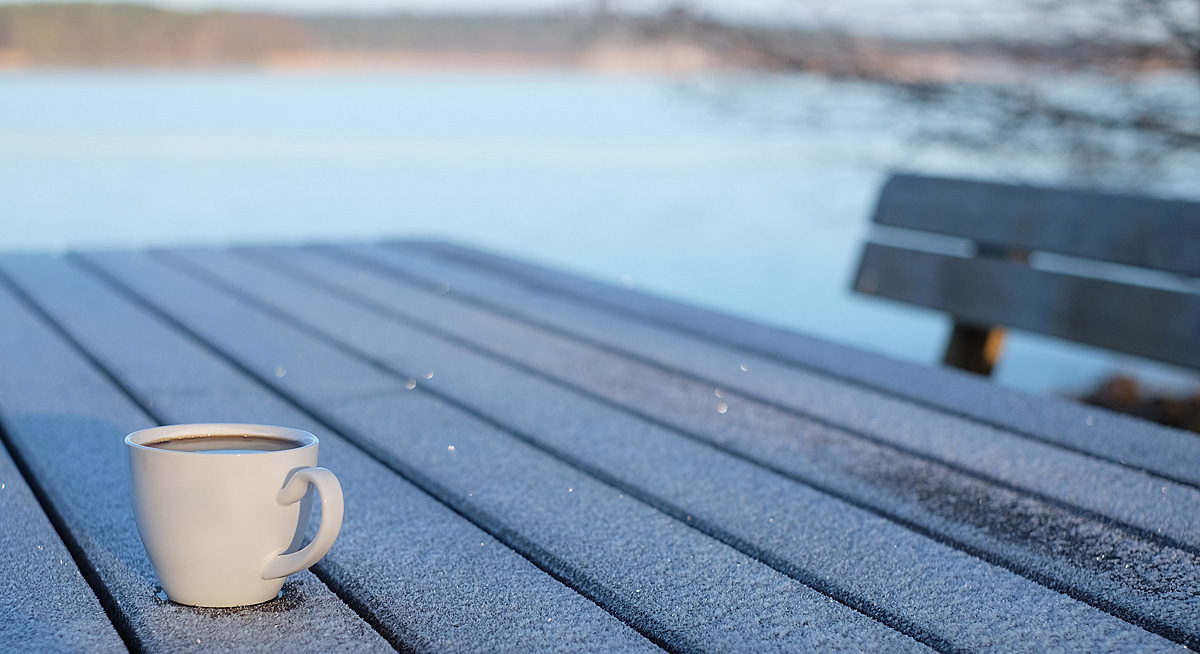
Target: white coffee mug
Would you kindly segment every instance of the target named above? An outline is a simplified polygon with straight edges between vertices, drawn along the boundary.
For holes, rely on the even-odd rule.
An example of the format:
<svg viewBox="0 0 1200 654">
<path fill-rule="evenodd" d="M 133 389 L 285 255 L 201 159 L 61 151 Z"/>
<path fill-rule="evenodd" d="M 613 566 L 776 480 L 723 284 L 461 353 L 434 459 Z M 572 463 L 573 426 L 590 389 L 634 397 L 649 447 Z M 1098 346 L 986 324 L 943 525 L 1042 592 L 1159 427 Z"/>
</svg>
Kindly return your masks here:
<svg viewBox="0 0 1200 654">
<path fill-rule="evenodd" d="M 223 607 L 256 604 L 277 597 L 287 576 L 310 567 L 327 553 L 339 533 L 343 515 L 343 497 L 339 481 L 328 469 L 317 467 L 318 440 L 312 433 L 284 427 L 242 424 L 188 424 L 158 427 L 134 432 L 125 438 L 129 457 L 131 492 L 137 527 L 163 590 L 171 601 L 194 606 Z M 316 488 L 322 504 L 321 524 L 312 542 L 301 548 L 311 506 L 310 484 Z M 246 450 L 238 443 L 268 443 L 261 450 Z M 233 449 L 220 449 L 230 442 L 236 443 Z"/>
</svg>

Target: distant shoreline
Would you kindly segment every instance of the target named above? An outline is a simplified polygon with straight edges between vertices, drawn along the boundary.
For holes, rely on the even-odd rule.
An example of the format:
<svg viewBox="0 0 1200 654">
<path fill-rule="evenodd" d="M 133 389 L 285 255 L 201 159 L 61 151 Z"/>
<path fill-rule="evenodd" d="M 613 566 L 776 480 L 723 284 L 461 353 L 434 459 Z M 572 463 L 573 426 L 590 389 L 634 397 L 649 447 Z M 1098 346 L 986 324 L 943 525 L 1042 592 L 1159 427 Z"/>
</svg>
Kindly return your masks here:
<svg viewBox="0 0 1200 654">
<path fill-rule="evenodd" d="M 133 4 L 51 4 L 0 5 L 0 70 L 207 70 L 258 69 L 278 71 L 418 70 L 576 70 L 612 74 L 683 75 L 722 70 L 798 70 L 786 58 L 798 53 L 806 72 L 818 74 L 850 70 L 866 78 L 908 82 L 981 81 L 994 82 L 1018 79 L 1024 69 L 1043 67 L 1049 70 L 1096 69 L 1136 74 L 1188 67 L 1168 48 L 1125 43 L 1040 44 L 987 41 L 918 40 L 847 35 L 834 32 L 713 24 L 695 16 L 616 15 L 602 10 L 519 14 L 322 14 L 318 15 L 219 11 L 187 12 Z"/>
<path fill-rule="evenodd" d="M 409 71 L 540 71 L 569 70 L 618 75 L 652 74 L 669 76 L 693 74 L 725 68 L 700 48 L 681 44 L 652 47 L 595 49 L 568 56 L 547 56 L 516 52 L 442 52 L 327 50 L 284 50 L 266 53 L 254 61 L 202 64 L 157 63 L 152 61 L 132 62 L 124 64 L 95 64 L 88 62 L 65 62 L 61 64 L 34 64 L 22 51 L 0 51 L 0 72 L 25 72 L 61 70 L 198 70 L 259 70 L 277 72 L 384 70 Z"/>
<path fill-rule="evenodd" d="M 471 52 L 351 51 L 306 50 L 270 52 L 253 61 L 213 63 L 180 63 L 141 61 L 116 63 L 66 62 L 50 64 L 31 63 L 24 53 L 0 50 L 0 74 L 70 72 L 218 72 L 251 71 L 284 74 L 376 72 L 467 72 L 500 73 L 575 72 L 614 76 L 634 76 L 689 77 L 707 73 L 736 72 L 811 74 L 821 75 L 822 71 L 774 70 L 732 65 L 698 47 L 682 45 L 676 47 L 610 48 L 557 57 L 508 52 L 485 53 Z M 940 82 L 969 81 L 1005 82 L 1018 80 L 1021 73 L 1005 62 L 983 58 L 957 57 L 935 52 L 923 55 L 894 56 L 878 63 L 886 79 L 911 82 L 934 81 Z M 1137 72 L 1144 75 L 1182 71 L 1170 62 L 1152 62 Z"/>
</svg>

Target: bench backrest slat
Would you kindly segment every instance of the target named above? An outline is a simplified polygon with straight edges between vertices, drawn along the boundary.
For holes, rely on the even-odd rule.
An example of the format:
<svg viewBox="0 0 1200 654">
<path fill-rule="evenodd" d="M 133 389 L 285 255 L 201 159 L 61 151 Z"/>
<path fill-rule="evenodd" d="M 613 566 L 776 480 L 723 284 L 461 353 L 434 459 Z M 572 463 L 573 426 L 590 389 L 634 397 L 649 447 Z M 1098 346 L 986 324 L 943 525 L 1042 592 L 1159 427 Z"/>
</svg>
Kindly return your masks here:
<svg viewBox="0 0 1200 654">
<path fill-rule="evenodd" d="M 858 291 L 952 313 L 960 321 L 984 326 L 1003 325 L 1133 354 L 1200 370 L 1200 296 L 1036 269 L 1022 264 L 991 258 L 968 259 L 871 243 L 867 244 L 854 288 Z"/>
<path fill-rule="evenodd" d="M 1068 189 L 1050 189 L 996 183 L 899 174 L 892 177 L 882 191 L 874 221 L 878 224 L 967 238 L 979 243 L 1028 250 L 1038 250 L 1200 277 L 1200 203 Z"/>
</svg>

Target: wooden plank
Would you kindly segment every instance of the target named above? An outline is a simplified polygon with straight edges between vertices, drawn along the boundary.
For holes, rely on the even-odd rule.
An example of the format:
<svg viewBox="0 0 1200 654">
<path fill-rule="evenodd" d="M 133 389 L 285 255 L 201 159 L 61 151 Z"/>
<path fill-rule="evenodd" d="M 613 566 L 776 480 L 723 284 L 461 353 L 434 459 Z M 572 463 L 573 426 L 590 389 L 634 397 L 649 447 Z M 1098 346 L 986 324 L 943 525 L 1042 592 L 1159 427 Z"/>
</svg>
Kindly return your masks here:
<svg viewBox="0 0 1200 654">
<path fill-rule="evenodd" d="M 788 456 L 806 460 L 818 479 L 838 478 L 850 492 L 877 477 L 907 471 L 913 477 L 946 479 L 948 472 L 907 456 L 897 463 L 882 456 L 839 455 L 836 445 L 819 433 L 806 439 L 775 417 L 758 421 L 750 430 L 725 420 L 719 439 L 680 433 L 660 423 L 673 420 L 686 395 L 697 401 L 682 410 L 723 419 L 710 386 L 689 392 L 686 379 L 650 376 L 644 385 L 633 380 L 648 371 L 627 369 L 625 377 L 605 374 L 602 364 L 613 356 L 595 352 L 559 359 L 558 364 L 603 386 L 632 386 L 656 406 L 635 415 L 589 394 L 569 390 L 529 370 L 542 364 L 541 348 L 559 352 L 561 339 L 523 326 L 504 330 L 493 316 L 453 310 L 435 291 L 427 294 L 432 301 L 360 269 L 338 266 L 315 257 L 284 253 L 291 264 L 338 286 L 322 290 L 307 287 L 310 278 L 292 279 L 245 264 L 272 261 L 273 255 L 257 249 L 238 261 L 204 252 L 191 259 L 211 273 L 253 295 L 259 301 L 287 312 L 282 319 L 307 323 L 397 372 L 541 446 L 638 496 L 648 498 L 658 507 L 863 611 L 945 647 L 969 649 L 1013 632 L 1007 625 L 1024 623 L 1030 615 L 1062 614 L 1063 639 L 1087 638 L 1102 621 L 1052 592 L 940 544 L 883 520 L 876 514 L 795 483 L 787 477 L 712 448 L 705 443 L 732 439 L 761 441 L 783 433 Z M 345 300 L 364 292 L 402 309 L 395 318 Z M 519 342 L 501 362 L 458 340 L 455 335 L 495 348 Z M 953 621 L 951 612 L 996 616 L 995 628 Z M 1036 518 L 1065 526 L 1078 517 L 1067 514 L 1065 523 L 1046 510 Z M 1032 628 L 1033 637 L 1023 646 L 1038 648 L 1048 633 Z M 1108 584 L 1118 598 L 1130 599 L 1131 588 Z M 988 494 L 974 496 L 1014 504 L 1022 499 Z M 1137 600 L 1126 602 L 1133 607 L 1156 597 L 1143 588 Z M 1158 627 L 1182 639 L 1188 637 L 1159 621 Z M 896 497 L 895 486 L 879 490 L 878 497 Z M 982 486 L 959 476 L 959 489 Z M 941 598 L 954 593 L 959 601 L 951 608 Z M 892 597 L 893 603 L 878 605 L 877 597 Z M 1177 602 L 1173 610 L 1194 611 Z M 1139 609 L 1150 622 L 1148 605 Z"/>
<path fill-rule="evenodd" d="M 321 440 L 320 462 L 337 473 L 346 495 L 347 511 L 338 543 L 314 569 L 405 651 L 546 651 L 560 648 L 623 651 L 660 651 L 654 645 L 410 483 L 185 334 L 78 267 L 58 260 L 33 260 L 12 268 L 13 273 L 59 323 L 84 345 L 109 372 L 165 422 L 225 421 L 282 424 L 313 431 Z M 172 285 L 172 277 L 154 274 L 153 266 L 139 267 L 142 257 L 113 257 L 127 276 L 151 275 L 162 293 L 187 293 L 189 287 Z M 321 381 L 366 394 L 379 385 L 380 374 L 345 377 L 325 376 Z M 304 373 L 281 354 L 292 378 Z M 270 353 L 271 340 L 259 345 Z"/>
<path fill-rule="evenodd" d="M 210 343 L 238 360 L 264 382 L 327 419 L 395 469 L 404 471 L 465 515 L 505 536 L 504 540 L 613 613 L 671 649 L 771 651 L 818 647 L 923 649 L 916 642 L 811 589 L 537 448 L 520 438 L 428 391 L 423 374 L 420 382 L 393 375 L 391 386 L 366 393 L 357 388 L 333 388 L 320 381 L 326 372 L 342 379 L 380 369 L 309 333 L 302 321 L 265 311 L 199 284 L 177 294 L 178 282 L 156 292 L 156 282 L 180 273 L 158 268 L 153 274 L 125 273 L 120 279 L 198 331 Z M 237 279 L 245 266 L 219 252 L 202 252 L 197 260 Z M 288 353 L 287 375 L 275 376 L 279 351 Z M 413 345 L 389 339 L 388 348 L 407 348 Z M 523 405 L 536 413 L 543 404 L 530 400 Z M 361 324 L 353 329 L 369 333 L 374 326 Z M 504 385 L 501 379 L 490 381 L 493 388 Z"/>
<path fill-rule="evenodd" d="M 31 652 L 116 652 L 127 650 L 90 587 L 28 485 L 4 447 L 0 445 L 0 550 L 0 606 L 0 641 L 8 651 Z"/>
<path fill-rule="evenodd" d="M 1200 522 L 1189 519 L 1188 502 L 1200 501 L 1197 489 L 1179 486 L 1180 496 L 1166 504 L 1160 494 L 1162 479 L 1050 446 L 1000 430 L 932 411 L 838 382 L 775 364 L 766 358 L 747 359 L 745 354 L 610 319 L 585 332 L 585 323 L 604 318 L 597 311 L 584 314 L 576 307 L 554 313 L 538 311 L 539 320 L 522 320 L 540 328 L 535 335 L 510 321 L 507 341 L 491 333 L 489 349 L 517 352 L 522 339 L 545 344 L 522 356 L 523 361 L 557 375 L 573 374 L 574 366 L 558 365 L 563 360 L 587 356 L 611 366 L 605 377 L 631 380 L 622 384 L 592 382 L 582 373 L 574 373 L 579 383 L 596 386 L 598 392 L 620 402 L 638 402 L 637 380 L 648 380 L 643 385 L 678 385 L 663 374 L 685 372 L 692 380 L 697 398 L 705 387 L 737 392 L 752 404 L 739 413 L 762 411 L 765 416 L 782 408 L 797 410 L 792 419 L 839 427 L 847 431 L 950 466 L 1085 509 L 1148 532 L 1163 533 L 1182 542 L 1200 545 Z M 478 311 L 448 303 L 452 294 L 440 295 L 437 288 L 407 289 L 361 270 L 354 292 L 400 311 L 437 318 L 437 327 L 451 333 L 466 333 L 480 319 Z M 680 412 L 681 426 L 718 436 L 729 420 L 709 415 L 697 405 L 695 412 Z M 403 255 L 359 247 L 358 252 L 378 252 L 378 261 L 398 264 Z M 1017 461 L 998 461 L 993 448 L 998 446 L 1020 456 Z M 596 359 L 597 350 L 620 353 L 622 358 Z M 489 299 L 504 297 L 501 289 L 491 286 L 485 294 Z M 1071 483 L 1061 484 L 1063 470 L 1070 470 Z M 571 320 L 571 313 L 588 316 L 586 320 Z M 414 268 L 400 265 L 399 269 L 411 276 Z M 470 289 L 459 285 L 455 297 Z M 561 322 L 542 327 L 554 318 Z M 561 325 L 566 333 L 553 333 Z"/>
<path fill-rule="evenodd" d="M 1195 555 L 1112 528 L 1107 518 L 1085 518 L 1058 505 L 913 456 L 914 451 L 946 457 L 957 466 L 967 463 L 991 475 L 1047 491 L 1075 501 L 1096 492 L 1107 496 L 1110 507 L 1136 494 L 1141 508 L 1126 507 L 1121 513 L 1133 516 L 1162 502 L 1161 488 L 1150 479 L 1138 490 L 1121 481 L 1122 468 L 1099 462 L 833 380 L 720 348 L 536 293 L 486 275 L 434 264 L 422 257 L 417 265 L 398 267 L 424 294 L 397 287 L 363 269 L 345 272 L 354 287 L 334 291 L 347 299 L 360 294 L 416 321 L 437 321 L 437 328 L 462 336 L 484 319 L 461 311 L 449 312 L 434 299 L 470 298 L 473 304 L 544 328 L 526 340 L 535 344 L 506 359 L 552 373 L 559 379 L 641 413 L 652 411 L 659 420 L 795 478 L 923 530 L 977 555 L 1121 614 L 1164 615 L 1149 606 L 1172 594 L 1179 578 L 1198 580 Z M 636 351 L 635 359 L 685 373 L 686 382 L 645 366 L 601 367 L 605 352 Z M 527 329 L 494 330 L 473 340 L 483 349 L 503 351 Z M 1180 563 L 1171 575 L 1132 582 L 1128 570 L 1150 571 L 1162 559 Z M 779 415 L 789 403 L 822 412 L 815 423 L 798 414 Z M 388 250 L 360 247 L 354 252 L 376 254 L 381 262 L 403 261 L 404 256 Z M 1107 560 L 1079 554 L 1099 551 L 1123 557 L 1129 569 L 1115 569 Z M 315 256 L 297 257 L 287 265 L 312 270 L 321 260 Z M 1172 509 L 1187 523 L 1194 492 Z M 561 341 L 572 332 L 587 334 L 573 339 L 593 345 L 587 349 Z M 637 399 L 657 396 L 661 406 L 648 409 Z M 890 440 L 905 444 L 899 451 L 872 445 Z M 850 434 L 828 427 L 837 421 L 854 425 Z M 1089 487 L 1080 495 L 1061 495 L 1080 486 Z M 321 278 L 331 278 L 331 269 L 322 263 Z M 422 283 L 413 270 L 432 275 Z M 720 402 L 726 403 L 726 414 L 714 412 Z M 1019 524 L 1042 525 L 1038 530 L 1019 528 Z M 1091 487 L 1093 475 L 1105 480 Z M 1141 531 L 1157 529 L 1152 520 Z"/>
<path fill-rule="evenodd" d="M 1200 371 L 1200 295 L 1134 286 L 1115 282 L 1055 273 L 997 259 L 955 257 L 873 243 L 866 244 L 855 284 L 857 291 L 948 312 L 960 320 L 981 325 L 1004 325 L 1138 355 Z"/>
<path fill-rule="evenodd" d="M 296 575 L 286 584 L 283 598 L 266 609 L 198 609 L 161 601 L 156 595 L 156 580 L 140 541 L 129 505 L 123 437 L 128 433 L 156 423 L 69 343 L 7 289 L 0 284 L 0 415 L 10 447 L 24 462 L 86 562 L 119 612 L 121 630 L 133 648 L 158 651 L 278 651 L 283 649 L 342 651 L 391 651 L 389 645 L 309 572 Z M 0 268 L 41 260 L 46 257 L 0 257 Z M 304 629 L 280 629 L 280 625 L 304 624 Z"/>
<path fill-rule="evenodd" d="M 391 247 L 427 262 L 436 260 L 503 279 L 523 289 L 526 297 L 565 303 L 590 316 L 580 327 L 605 321 L 631 329 L 637 327 L 647 340 L 662 339 L 665 332 L 706 342 L 716 351 L 727 350 L 729 358 L 750 361 L 758 371 L 778 364 L 794 373 L 815 372 L 822 381 L 841 380 L 843 390 L 862 386 L 879 392 L 866 406 L 872 406 L 881 395 L 898 398 L 1010 431 L 1025 437 L 1066 448 L 1194 486 L 1200 486 L 1200 441 L 1191 434 L 1101 409 L 999 386 L 973 375 L 906 362 L 666 299 L 460 246 L 443 243 L 404 242 Z M 859 412 L 841 412 L 842 420 L 855 420 Z M 827 387 L 824 382 L 811 385 L 814 390 Z M 684 358 L 677 365 L 689 364 Z"/>
<path fill-rule="evenodd" d="M 891 177 L 882 189 L 874 219 L 879 224 L 967 238 L 977 242 L 1009 248 L 1047 251 L 1200 277 L 1200 203 L 1070 189 L 1056 189 L 978 181 L 899 174 Z"/>
</svg>

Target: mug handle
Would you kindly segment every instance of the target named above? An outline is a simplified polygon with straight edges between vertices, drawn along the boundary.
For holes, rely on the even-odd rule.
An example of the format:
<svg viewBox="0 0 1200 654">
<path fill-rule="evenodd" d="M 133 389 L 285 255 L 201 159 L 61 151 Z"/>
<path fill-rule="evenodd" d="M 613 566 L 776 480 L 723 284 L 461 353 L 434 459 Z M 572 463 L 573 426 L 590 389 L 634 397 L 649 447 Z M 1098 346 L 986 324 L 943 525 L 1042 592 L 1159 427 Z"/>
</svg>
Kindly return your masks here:
<svg viewBox="0 0 1200 654">
<path fill-rule="evenodd" d="M 262 573 L 262 579 L 274 579 L 287 576 L 311 567 L 329 551 L 337 537 L 343 518 L 343 495 L 339 481 L 331 471 L 320 466 L 298 470 L 277 494 L 278 503 L 286 505 L 299 502 L 307 492 L 309 483 L 316 487 L 321 499 L 322 517 L 316 536 L 308 545 L 293 553 L 277 555 L 268 562 Z"/>
</svg>

